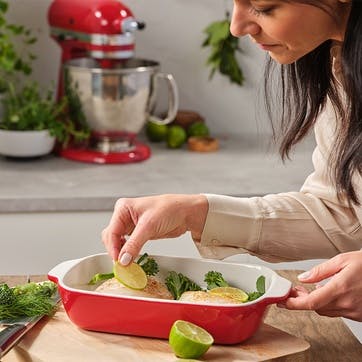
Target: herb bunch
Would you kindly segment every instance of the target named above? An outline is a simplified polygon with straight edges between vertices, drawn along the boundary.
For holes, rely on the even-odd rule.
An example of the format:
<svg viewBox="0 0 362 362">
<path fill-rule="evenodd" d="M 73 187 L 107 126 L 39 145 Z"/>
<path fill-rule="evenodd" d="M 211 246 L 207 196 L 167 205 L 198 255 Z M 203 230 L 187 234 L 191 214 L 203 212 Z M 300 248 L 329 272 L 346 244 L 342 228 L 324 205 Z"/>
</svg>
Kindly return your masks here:
<svg viewBox="0 0 362 362">
<path fill-rule="evenodd" d="M 0 320 L 5 319 L 9 319 L 23 317 L 28 317 L 40 315 L 52 315 L 56 308 L 56 303 L 52 298 L 57 290 L 57 285 L 49 281 L 41 283 L 34 283 L 34 282 L 16 286 L 11 288 L 6 284 L 0 284 Z"/>
<path fill-rule="evenodd" d="M 4 0 L 0 0 L 0 93 L 4 93 L 8 88 L 8 82 L 17 74 L 29 75 L 32 71 L 31 62 L 35 59 L 35 55 L 31 52 L 27 50 L 27 46 L 34 44 L 38 40 L 32 34 L 31 30 L 28 29 L 21 25 L 12 24 L 7 21 L 6 16 L 8 9 L 8 2 Z M 18 44 L 22 43 L 25 47 L 16 46 L 15 38 L 22 40 Z"/>
<path fill-rule="evenodd" d="M 16 91 L 14 85 L 9 82 L 9 87 L 3 102 L 5 110 L 5 114 L 0 124 L 0 129 L 21 131 L 28 130 L 43 130 L 47 129 L 52 136 L 55 136 L 58 141 L 64 144 L 68 143 L 70 136 L 77 140 L 82 140 L 88 138 L 89 134 L 89 129 L 84 127 L 79 129 L 76 124 L 67 117 L 68 100 L 65 96 L 58 102 L 54 100 L 54 92 L 50 89 L 45 92 L 42 92 L 37 82 L 32 82 L 26 84 L 20 91 Z"/>
<path fill-rule="evenodd" d="M 209 78 L 212 79 L 216 71 L 218 71 L 223 75 L 228 77 L 232 83 L 235 83 L 242 87 L 244 80 L 244 76 L 235 54 L 242 49 L 239 46 L 239 39 L 230 33 L 230 23 L 229 16 L 227 13 L 227 19 L 220 21 L 216 21 L 210 24 L 204 31 L 207 35 L 207 36 L 201 47 L 210 47 L 211 51 L 206 64 L 211 68 Z"/>
</svg>

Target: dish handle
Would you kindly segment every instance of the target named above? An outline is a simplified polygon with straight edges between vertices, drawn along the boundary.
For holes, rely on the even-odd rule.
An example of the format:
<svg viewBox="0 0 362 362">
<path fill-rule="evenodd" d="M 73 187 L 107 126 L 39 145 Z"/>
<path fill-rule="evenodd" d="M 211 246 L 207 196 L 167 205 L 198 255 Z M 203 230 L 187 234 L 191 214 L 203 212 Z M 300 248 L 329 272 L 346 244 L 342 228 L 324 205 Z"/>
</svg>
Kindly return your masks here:
<svg viewBox="0 0 362 362">
<path fill-rule="evenodd" d="M 276 275 L 276 276 L 272 282 L 272 284 L 271 291 L 265 299 L 266 304 L 270 304 L 278 302 L 287 299 L 290 293 L 292 285 L 291 281 L 278 275 Z"/>
<path fill-rule="evenodd" d="M 80 259 L 75 259 L 73 260 L 69 260 L 61 263 L 56 266 L 48 272 L 48 279 L 53 282 L 58 284 L 58 281 L 64 277 L 64 276 L 70 269 L 71 268 L 78 263 Z"/>
</svg>

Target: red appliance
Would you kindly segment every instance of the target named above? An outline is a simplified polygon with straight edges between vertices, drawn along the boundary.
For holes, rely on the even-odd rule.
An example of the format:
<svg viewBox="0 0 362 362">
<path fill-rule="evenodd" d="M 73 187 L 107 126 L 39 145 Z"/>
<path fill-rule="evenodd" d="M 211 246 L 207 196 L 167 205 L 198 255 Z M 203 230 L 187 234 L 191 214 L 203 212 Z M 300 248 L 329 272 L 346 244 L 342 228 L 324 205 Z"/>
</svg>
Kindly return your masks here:
<svg viewBox="0 0 362 362">
<path fill-rule="evenodd" d="M 60 46 L 62 50 L 61 61 L 61 67 L 58 86 L 58 99 L 63 95 L 63 66 L 65 62 L 79 58 L 91 58 L 97 60 L 102 68 L 113 68 L 115 64 L 134 57 L 135 45 L 135 31 L 143 29 L 145 24 L 136 20 L 130 9 L 117 0 L 54 0 L 50 6 L 48 14 L 51 36 Z M 150 157 L 150 150 L 148 146 L 135 141 L 132 149 L 120 152 L 102 152 L 90 148 L 78 147 L 73 145 L 60 151 L 61 156 L 74 160 L 86 162 L 105 163 L 124 163 L 141 161 Z"/>
</svg>

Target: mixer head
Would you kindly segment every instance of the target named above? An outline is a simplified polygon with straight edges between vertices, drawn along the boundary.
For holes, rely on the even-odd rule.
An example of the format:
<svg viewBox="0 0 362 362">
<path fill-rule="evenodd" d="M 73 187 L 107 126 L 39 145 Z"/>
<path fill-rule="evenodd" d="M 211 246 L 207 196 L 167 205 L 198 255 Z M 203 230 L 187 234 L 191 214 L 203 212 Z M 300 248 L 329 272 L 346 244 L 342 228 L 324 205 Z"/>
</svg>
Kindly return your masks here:
<svg viewBox="0 0 362 362">
<path fill-rule="evenodd" d="M 99 60 L 104 63 L 104 67 L 111 66 L 110 62 L 113 60 L 128 59 L 134 57 L 135 43 L 135 39 L 134 34 L 136 30 L 140 30 L 144 28 L 145 24 L 136 20 L 129 8 L 117 0 L 54 0 L 49 9 L 48 18 L 51 29 L 51 36 L 59 43 L 62 48 L 62 63 L 71 59 L 83 57 L 88 57 Z"/>
</svg>

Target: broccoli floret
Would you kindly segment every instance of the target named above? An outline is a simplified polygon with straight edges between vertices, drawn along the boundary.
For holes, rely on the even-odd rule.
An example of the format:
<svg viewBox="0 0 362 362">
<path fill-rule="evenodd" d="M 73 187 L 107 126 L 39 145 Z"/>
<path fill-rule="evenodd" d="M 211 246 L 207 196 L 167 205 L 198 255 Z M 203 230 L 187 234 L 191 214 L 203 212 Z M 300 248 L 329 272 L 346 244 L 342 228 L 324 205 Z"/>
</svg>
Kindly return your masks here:
<svg viewBox="0 0 362 362">
<path fill-rule="evenodd" d="M 210 289 L 208 290 L 218 287 L 228 287 L 229 285 L 225 280 L 220 272 L 214 271 L 209 271 L 205 276 L 204 280 L 207 284 L 207 289 Z"/>
<path fill-rule="evenodd" d="M 157 263 L 154 258 L 149 257 L 147 253 L 145 253 L 137 260 L 137 264 L 139 264 L 148 276 L 152 276 L 156 275 L 159 271 L 159 267 Z"/>
<path fill-rule="evenodd" d="M 0 287 L 0 305 L 8 306 L 15 302 L 16 297 L 12 288 L 11 288 L 6 284 L 1 284 Z"/>
<path fill-rule="evenodd" d="M 178 273 L 174 271 L 170 271 L 168 275 L 165 280 L 165 283 L 168 289 L 175 299 L 178 300 L 184 292 L 189 291 L 199 291 L 203 289 L 193 281 L 181 273 Z"/>
</svg>

